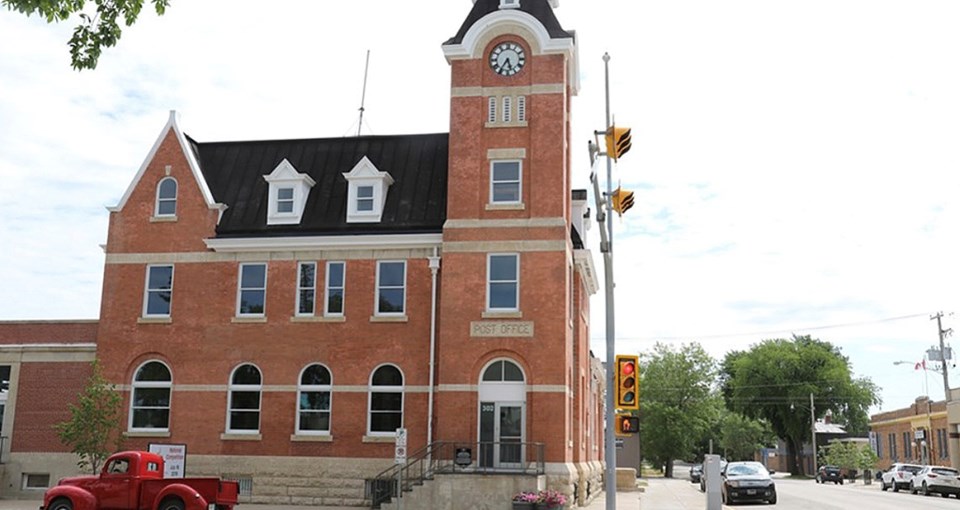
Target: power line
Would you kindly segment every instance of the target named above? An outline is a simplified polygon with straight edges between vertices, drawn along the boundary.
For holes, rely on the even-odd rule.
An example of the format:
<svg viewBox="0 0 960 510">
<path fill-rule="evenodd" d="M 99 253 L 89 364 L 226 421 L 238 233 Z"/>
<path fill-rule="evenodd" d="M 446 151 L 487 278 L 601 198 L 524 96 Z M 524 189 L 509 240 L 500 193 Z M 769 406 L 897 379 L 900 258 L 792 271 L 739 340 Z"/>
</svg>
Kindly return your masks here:
<svg viewBox="0 0 960 510">
<path fill-rule="evenodd" d="M 799 332 L 818 331 L 851 327 L 870 325 L 929 316 L 929 312 L 925 313 L 913 314 L 875 320 L 799 328 L 759 331 L 735 333 L 725 333 L 701 335 L 662 336 L 650 337 L 628 337 L 618 336 L 616 340 L 657 341 L 666 341 L 712 339 L 728 338 L 750 336 L 759 336 L 785 334 L 793 334 Z M 600 338 L 595 338 L 595 340 L 600 340 Z"/>
</svg>

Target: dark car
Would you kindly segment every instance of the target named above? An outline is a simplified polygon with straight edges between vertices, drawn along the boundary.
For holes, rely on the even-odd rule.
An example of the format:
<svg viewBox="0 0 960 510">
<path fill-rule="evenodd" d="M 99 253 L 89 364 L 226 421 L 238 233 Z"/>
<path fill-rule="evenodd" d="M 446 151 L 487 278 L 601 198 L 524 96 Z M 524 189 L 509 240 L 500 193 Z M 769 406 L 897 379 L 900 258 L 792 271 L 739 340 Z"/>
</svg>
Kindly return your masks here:
<svg viewBox="0 0 960 510">
<path fill-rule="evenodd" d="M 776 488 L 769 471 L 762 463 L 749 461 L 751 462 L 732 462 L 728 463 L 722 474 L 723 478 L 721 493 L 723 504 L 731 504 L 746 501 L 760 501 L 775 505 L 777 501 Z"/>
<path fill-rule="evenodd" d="M 706 492 L 706 478 L 705 474 L 703 470 L 705 465 L 701 464 L 701 476 L 699 482 L 701 492 Z M 719 470 L 721 475 L 727 464 L 726 460 L 720 459 L 720 465 Z"/>
<path fill-rule="evenodd" d="M 839 467 L 830 465 L 821 466 L 816 476 L 815 477 L 816 483 L 823 483 L 832 482 L 836 484 L 843 484 L 843 479 L 841 471 Z"/>
<path fill-rule="evenodd" d="M 695 464 L 690 467 L 690 481 L 693 483 L 699 483 L 702 475 L 702 464 Z"/>
</svg>

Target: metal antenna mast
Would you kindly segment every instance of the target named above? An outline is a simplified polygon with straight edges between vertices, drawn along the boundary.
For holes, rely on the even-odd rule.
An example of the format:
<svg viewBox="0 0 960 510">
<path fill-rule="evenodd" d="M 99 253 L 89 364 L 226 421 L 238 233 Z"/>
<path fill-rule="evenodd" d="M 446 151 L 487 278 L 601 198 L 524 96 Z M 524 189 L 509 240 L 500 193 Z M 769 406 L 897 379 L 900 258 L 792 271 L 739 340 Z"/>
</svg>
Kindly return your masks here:
<svg viewBox="0 0 960 510">
<path fill-rule="evenodd" d="M 365 68 L 362 92 L 361 103 L 359 110 L 359 117 L 357 134 L 358 138 L 361 134 L 363 116 L 365 109 L 365 94 L 366 90 L 368 73 L 370 50 L 367 50 L 366 57 Z"/>
</svg>

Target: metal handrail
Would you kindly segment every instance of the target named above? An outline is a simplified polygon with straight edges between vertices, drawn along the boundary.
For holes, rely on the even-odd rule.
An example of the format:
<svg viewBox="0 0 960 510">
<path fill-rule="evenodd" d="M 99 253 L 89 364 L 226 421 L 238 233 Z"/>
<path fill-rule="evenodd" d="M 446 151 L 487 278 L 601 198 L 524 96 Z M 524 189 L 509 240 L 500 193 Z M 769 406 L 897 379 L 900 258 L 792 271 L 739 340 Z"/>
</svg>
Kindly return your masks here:
<svg viewBox="0 0 960 510">
<path fill-rule="evenodd" d="M 544 443 L 504 442 L 459 442 L 437 441 L 424 447 L 410 455 L 406 463 L 392 466 L 382 471 L 375 478 L 365 480 L 365 499 L 371 500 L 371 508 L 379 508 L 381 504 L 399 496 L 403 492 L 410 492 L 415 485 L 421 485 L 438 473 L 541 475 L 545 473 Z"/>
</svg>

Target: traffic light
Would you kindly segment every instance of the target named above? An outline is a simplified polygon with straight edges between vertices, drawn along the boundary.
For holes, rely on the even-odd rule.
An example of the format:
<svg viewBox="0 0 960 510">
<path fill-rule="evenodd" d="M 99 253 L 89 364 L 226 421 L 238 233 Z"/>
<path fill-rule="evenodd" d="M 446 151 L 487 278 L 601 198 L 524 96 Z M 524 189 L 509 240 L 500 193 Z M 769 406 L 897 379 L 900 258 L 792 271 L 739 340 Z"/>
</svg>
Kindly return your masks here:
<svg viewBox="0 0 960 510">
<path fill-rule="evenodd" d="M 625 190 L 619 187 L 612 193 L 611 200 L 612 202 L 611 207 L 620 216 L 634 205 L 634 192 Z"/>
<path fill-rule="evenodd" d="M 638 398 L 638 356 L 632 355 L 617 355 L 615 359 L 616 368 L 615 389 L 615 407 L 619 409 L 630 409 L 635 410 L 639 409 Z"/>
<path fill-rule="evenodd" d="M 616 431 L 618 435 L 631 435 L 639 432 L 639 417 L 628 414 L 618 414 L 616 417 Z"/>
<path fill-rule="evenodd" d="M 605 134 L 606 152 L 607 156 L 616 161 L 631 149 L 631 128 L 617 127 L 614 125 L 609 127 Z"/>
</svg>

